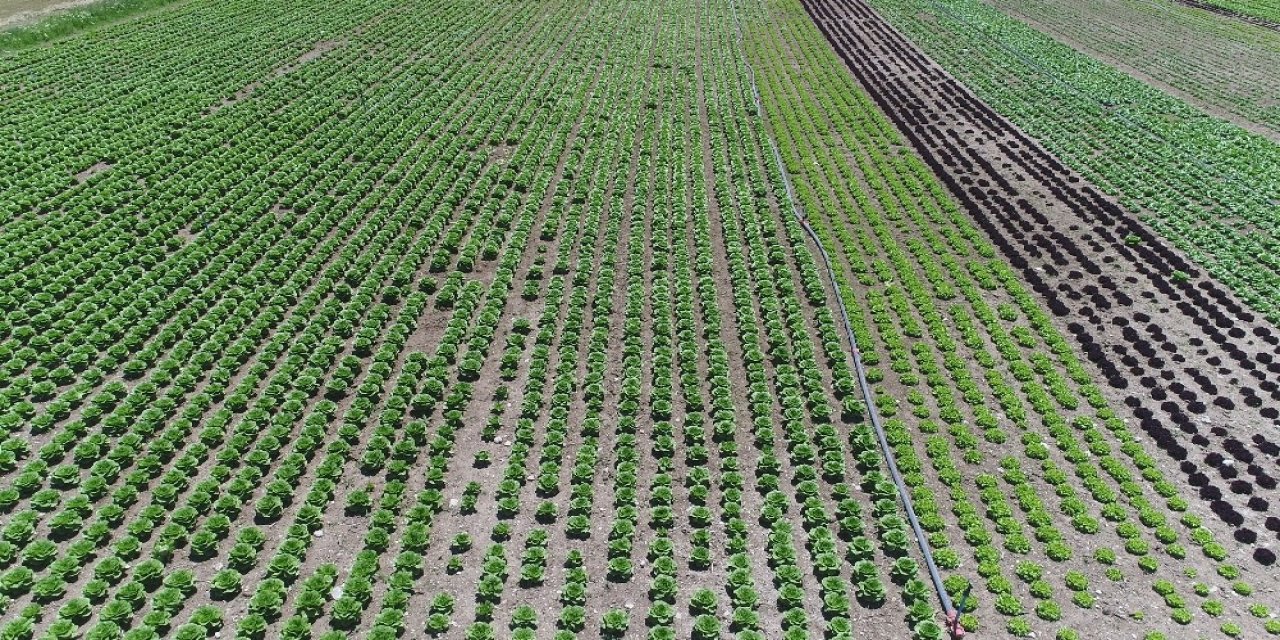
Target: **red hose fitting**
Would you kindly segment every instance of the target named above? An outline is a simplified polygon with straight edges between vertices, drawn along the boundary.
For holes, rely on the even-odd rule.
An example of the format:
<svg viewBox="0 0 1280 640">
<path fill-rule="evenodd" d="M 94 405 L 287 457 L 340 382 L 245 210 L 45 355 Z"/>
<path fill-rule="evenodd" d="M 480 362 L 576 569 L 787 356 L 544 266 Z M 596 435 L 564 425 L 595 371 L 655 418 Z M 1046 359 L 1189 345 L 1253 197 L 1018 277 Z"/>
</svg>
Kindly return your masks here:
<svg viewBox="0 0 1280 640">
<path fill-rule="evenodd" d="M 964 637 L 966 631 L 961 624 L 959 614 L 956 610 L 952 610 L 946 613 L 945 628 L 952 640 L 958 640 Z"/>
</svg>

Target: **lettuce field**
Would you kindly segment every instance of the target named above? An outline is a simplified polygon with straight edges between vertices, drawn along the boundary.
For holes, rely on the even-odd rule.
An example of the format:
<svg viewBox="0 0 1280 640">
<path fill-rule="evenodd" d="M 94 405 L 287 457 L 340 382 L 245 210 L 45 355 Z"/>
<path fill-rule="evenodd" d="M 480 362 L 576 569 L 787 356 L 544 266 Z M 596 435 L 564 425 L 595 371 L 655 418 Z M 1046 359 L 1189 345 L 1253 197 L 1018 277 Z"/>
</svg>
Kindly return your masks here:
<svg viewBox="0 0 1280 640">
<path fill-rule="evenodd" d="M 1225 58 L 1165 53 L 1157 0 L 1081 4 L 903 0 L 350 0 L 113 0 L 0 36 L 0 640 L 307 639 L 835 639 L 1267 637 L 1280 634 L 1280 430 L 1280 282 L 1275 254 L 1280 160 L 1272 98 L 1242 89 Z M 1178 29 L 1278 56 L 1280 33 L 1224 3 L 1167 2 Z M 1078 15 L 1114 16 L 1127 29 L 1080 28 Z M 1129 37 L 1144 51 L 1117 68 Z"/>
</svg>

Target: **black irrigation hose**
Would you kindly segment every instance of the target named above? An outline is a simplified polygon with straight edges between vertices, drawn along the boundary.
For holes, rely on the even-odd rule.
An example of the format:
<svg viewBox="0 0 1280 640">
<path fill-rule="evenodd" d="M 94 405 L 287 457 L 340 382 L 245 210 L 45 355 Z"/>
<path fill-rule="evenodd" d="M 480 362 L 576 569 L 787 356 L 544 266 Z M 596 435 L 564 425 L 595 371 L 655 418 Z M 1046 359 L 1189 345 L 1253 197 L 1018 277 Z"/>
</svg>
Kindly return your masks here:
<svg viewBox="0 0 1280 640">
<path fill-rule="evenodd" d="M 778 171 L 783 180 L 787 197 L 794 215 L 810 239 L 817 248 L 837 302 L 837 306 L 851 348 L 855 371 L 871 423 L 876 433 L 882 453 L 915 534 L 925 563 L 945 614 L 952 615 L 955 609 L 933 557 L 928 539 L 917 518 L 909 492 L 898 469 L 893 451 L 889 444 L 875 405 L 850 320 L 841 295 L 836 273 L 829 256 L 818 236 L 809 224 L 795 195 L 792 183 L 784 164 L 774 136 L 766 128 L 765 135 L 769 142 Z M 744 49 L 739 49 L 749 77 L 757 114 L 764 121 L 765 113 L 753 70 Z M 736 0 L 730 0 L 739 46 L 743 41 L 741 24 L 736 7 Z"/>
</svg>

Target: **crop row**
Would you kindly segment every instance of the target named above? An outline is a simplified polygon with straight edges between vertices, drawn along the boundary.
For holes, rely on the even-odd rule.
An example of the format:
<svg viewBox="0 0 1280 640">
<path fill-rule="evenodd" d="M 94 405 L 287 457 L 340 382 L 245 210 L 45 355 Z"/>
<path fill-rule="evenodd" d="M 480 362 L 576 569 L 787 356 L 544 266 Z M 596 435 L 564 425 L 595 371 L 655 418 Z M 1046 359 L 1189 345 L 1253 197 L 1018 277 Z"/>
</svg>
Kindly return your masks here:
<svg viewBox="0 0 1280 640">
<path fill-rule="evenodd" d="M 1044 34 L 1073 45 L 1105 63 L 1142 74 L 1143 80 L 1171 88 L 1192 105 L 1210 114 L 1228 114 L 1233 123 L 1276 140 L 1280 112 L 1268 105 L 1264 96 L 1275 95 L 1278 78 L 1272 75 L 1274 53 L 1280 34 L 1266 29 L 1241 28 L 1236 20 L 1191 7 L 1141 2 L 1108 3 L 1096 2 L 1066 4 L 1051 0 L 1025 4 L 997 3 L 998 9 L 1037 28 Z"/>
<path fill-rule="evenodd" d="M 1258 524 L 1275 532 L 1278 521 L 1252 514 L 1265 512 L 1276 484 L 1266 468 L 1276 449 L 1265 430 L 1247 417 L 1252 412 L 1269 421 L 1274 410 L 1264 404 L 1258 392 L 1274 393 L 1277 383 L 1270 371 L 1275 349 L 1268 325 L 1259 323 L 1211 280 L 1186 277 L 1195 269 L 1124 210 L 1105 200 L 1093 187 L 976 99 L 895 33 L 882 24 L 859 33 L 835 25 L 829 28 L 847 47 L 846 60 L 981 228 L 1056 316 L 1079 315 L 1063 323 L 1106 380 L 1111 401 L 1124 404 L 1160 449 L 1174 459 L 1216 517 L 1235 528 L 1235 540 L 1252 545 L 1259 539 Z M 934 81 L 908 84 L 897 77 L 896 68 L 924 68 Z M 1200 461 L 1229 483 L 1224 488 L 1201 473 Z M 1252 551 L 1261 564 L 1274 563 L 1274 554 L 1262 546 Z M 1042 186 L 1027 193 L 1017 185 L 1030 179 Z M 866 6 L 848 5 L 862 16 L 874 15 Z M 1225 462 L 1226 456 L 1245 465 L 1242 471 Z M 974 131 L 973 140 L 956 134 L 958 130 Z M 1108 325 L 1121 328 L 1110 336 L 1102 329 Z M 1205 371 L 1225 376 L 1215 384 Z M 1233 425 L 1202 428 L 1194 423 Z M 1144 287 L 1131 297 L 1128 286 Z"/>
<path fill-rule="evenodd" d="M 1269 2 L 1243 2 L 1239 0 L 1187 0 L 1185 4 L 1240 19 L 1272 29 L 1280 28 L 1280 8 Z"/>
<path fill-rule="evenodd" d="M 769 167 L 763 121 L 753 112 L 734 6 L 563 2 L 506 7 L 454 2 L 409 6 L 363 3 L 322 10 L 301 1 L 200 7 L 180 5 L 55 46 L 0 57 L 0 81 L 15 89 L 4 134 L 23 138 L 23 150 L 5 158 L 3 297 L 3 442 L 0 446 L 0 583 L 8 638 L 282 637 L 623 637 L 848 637 L 865 609 L 883 608 L 932 639 L 941 631 L 891 484 L 886 482 L 819 273 L 784 205 L 780 179 Z M 89 85 L 73 93 L 62 81 L 74 66 Z"/>
<path fill-rule="evenodd" d="M 309 362 L 303 356 L 316 347 L 329 346 L 327 351 L 323 348 L 310 357 L 309 364 L 314 367 L 334 362 L 337 348 L 343 342 L 334 342 L 334 338 L 324 338 L 324 331 L 320 330 L 309 337 L 305 332 L 294 345 L 298 351 L 291 355 L 287 365 L 293 369 L 283 371 L 272 384 L 281 390 L 263 396 L 253 411 L 263 412 L 278 405 L 289 413 L 281 414 L 280 418 L 286 418 L 292 414 L 294 420 L 300 418 L 298 412 L 308 394 L 313 396 L 317 393 L 320 373 L 310 375 L 299 368 Z M 330 266 L 329 274 L 322 283 L 321 296 L 338 289 L 325 307 L 333 310 L 320 316 L 322 323 L 317 328 L 329 325 L 340 325 L 343 321 L 339 319 L 339 301 L 349 301 L 358 308 L 368 308 L 375 297 L 380 293 L 376 287 L 358 286 L 355 291 L 348 289 L 346 283 L 335 286 L 332 281 L 345 278 L 350 284 L 359 285 L 362 278 L 370 278 L 369 283 L 381 282 L 392 274 L 394 262 L 387 262 L 385 257 L 381 262 L 370 260 L 364 265 L 360 265 L 357 257 L 356 268 L 344 277 L 344 272 L 348 269 L 338 262 Z M 220 429 L 227 429 L 233 412 L 245 412 L 248 408 L 246 400 L 236 400 L 237 396 L 246 396 L 271 368 L 264 363 L 251 377 L 245 379 L 238 388 L 239 393 L 225 397 L 230 410 L 224 410 L 212 425 L 213 430 L 206 429 L 202 434 L 202 443 L 192 446 L 203 447 L 194 453 L 196 462 L 190 464 L 197 464 L 202 451 L 208 451 L 209 446 L 218 444 L 220 440 Z M 377 390 L 376 383 L 367 378 L 362 384 L 353 384 L 355 377 L 361 370 L 360 358 L 349 356 L 342 363 L 338 371 L 328 383 L 326 393 L 335 398 L 340 398 L 345 395 L 348 387 L 358 388 L 361 396 L 367 396 Z M 266 413 L 259 413 L 259 416 L 236 427 L 236 436 L 231 440 L 232 445 L 239 448 L 226 449 L 219 456 L 220 465 L 213 468 L 211 472 L 214 479 L 226 479 L 227 472 L 219 473 L 218 469 L 225 469 L 230 466 L 234 466 L 249 452 L 243 448 L 252 441 L 236 439 L 248 437 L 255 431 L 245 432 L 244 427 L 252 427 L 261 428 L 270 416 Z M 388 316 L 386 304 L 378 304 L 384 309 L 371 316 L 370 323 L 360 330 L 361 336 L 355 337 L 351 347 L 358 356 L 368 358 L 373 355 L 376 345 L 374 338 L 380 338 Z M 313 432 L 303 431 L 307 438 L 297 444 L 303 456 L 323 444 L 324 433 L 321 428 L 332 416 L 337 407 L 332 402 L 322 403 L 316 406 L 316 412 L 307 421 L 310 429 L 318 429 Z M 268 522 L 279 516 L 281 501 L 292 494 L 293 489 L 286 484 L 282 484 L 277 488 L 273 485 L 268 487 L 269 492 L 259 499 L 255 507 L 258 517 L 263 518 Z M 253 476 L 245 476 L 243 473 L 235 480 L 243 484 L 230 495 L 218 499 L 217 504 L 224 510 L 231 511 L 233 515 L 239 511 L 239 504 L 244 501 L 236 498 L 249 498 L 248 494 L 252 494 L 256 483 Z M 374 242 L 368 248 L 371 253 L 366 255 L 378 256 L 378 250 L 384 247 L 391 248 L 388 257 L 406 253 L 411 260 L 415 255 L 425 262 L 427 255 L 426 249 L 431 245 L 431 235 L 426 235 L 421 244 L 422 250 L 410 251 L 409 236 L 403 236 L 398 242 L 402 248 L 398 250 L 387 245 Z M 260 468 L 264 464 L 270 466 L 275 451 L 279 451 L 280 438 L 287 437 L 288 429 L 280 433 L 268 436 L 275 444 L 261 450 L 266 455 L 255 462 L 251 453 L 246 457 Z M 293 467 L 282 467 L 276 470 L 277 482 L 284 483 L 301 475 L 303 470 L 297 463 L 291 463 Z M 391 240 L 396 235 L 389 227 L 383 235 L 375 236 L 371 234 L 362 237 L 358 232 L 354 237 L 357 247 L 362 244 L 369 245 L 371 241 L 380 240 L 385 243 Z M 425 297 L 423 293 L 414 293 L 410 297 L 407 308 L 414 310 L 407 318 L 413 318 L 421 314 L 425 307 Z M 354 407 L 361 413 L 351 413 L 352 423 L 346 436 L 347 440 L 359 432 L 354 424 L 359 424 L 362 414 L 368 411 L 367 405 L 363 408 L 358 401 Z M 401 295 L 394 285 L 381 293 L 381 300 L 396 303 Z M 388 359 L 380 355 L 372 368 L 372 373 L 381 379 L 386 374 L 378 372 L 378 367 L 389 368 Z M 328 210 L 331 205 L 338 203 L 331 202 L 304 202 L 301 208 L 314 207 L 322 212 Z M 456 290 L 458 284 L 452 286 L 447 282 L 441 289 L 437 305 L 452 306 L 443 295 L 452 288 Z M 183 538 L 180 529 L 174 531 L 169 540 L 163 544 L 170 546 L 182 546 Z M 344 205 L 341 211 L 353 211 L 356 215 L 366 214 L 370 209 L 352 205 L 359 200 L 353 200 L 351 204 Z M 200 504 L 204 504 L 206 511 L 211 498 L 209 494 L 210 489 L 202 489 L 202 502 L 191 502 L 199 513 Z M 408 320 L 398 338 L 402 344 L 405 337 L 415 329 L 415 320 Z M 290 397 L 281 406 L 279 398 L 289 386 L 296 388 L 297 397 Z M 428 158 L 443 157 L 466 160 L 464 155 L 432 153 L 422 156 Z M 415 206 L 421 202 L 422 195 L 410 200 L 401 200 L 407 206 Z M 419 222 L 419 227 L 436 228 L 435 235 L 444 229 L 442 224 L 429 225 Z M 129 545 L 116 544 L 120 549 L 133 548 L 136 555 L 138 545 L 136 539 Z M 382 150 L 392 158 L 401 155 L 390 146 Z M 153 523 L 137 530 L 139 534 L 144 534 L 155 528 Z M 277 422 L 271 429 L 276 430 L 289 425 L 290 419 L 283 422 Z M 327 459 L 320 469 L 332 469 L 333 459 Z M 167 492 L 168 500 L 173 500 L 180 489 Z M 406 272 L 406 279 L 412 276 L 416 268 L 410 265 Z M 278 284 L 264 280 L 263 287 L 276 288 Z M 355 232 L 361 226 L 353 224 L 345 228 L 350 232 Z M 277 357 L 281 350 L 265 352 L 273 359 Z M 343 226 L 333 223 L 325 224 L 321 223 L 319 228 Z M 149 423 L 143 423 L 142 428 L 155 429 L 156 425 Z M 311 506 L 312 512 L 308 517 L 311 521 L 315 519 L 315 506 Z M 326 499 L 321 496 L 312 500 L 312 505 L 317 498 L 321 507 Z M 441 144 L 459 144 L 458 140 L 448 141 L 441 140 Z M 402 189 L 397 195 L 397 199 L 404 197 L 408 192 Z M 308 311 L 315 306 L 316 302 L 310 302 L 304 309 Z M 142 475 L 137 482 L 144 482 L 152 476 Z M 299 274 L 305 278 L 314 272 L 303 271 Z M 364 183 L 365 190 L 373 185 L 373 180 Z M 201 410 L 208 407 L 197 403 L 194 408 Z M 158 462 L 162 471 L 165 458 L 160 458 Z M 422 176 L 426 178 L 426 166 L 421 166 Z M 182 432 L 178 431 L 172 439 L 179 440 Z M 170 441 L 168 451 L 172 452 L 175 443 Z M 129 459 L 129 454 L 122 452 L 121 459 Z M 293 330 L 301 329 L 301 324 L 293 324 Z M 228 367 L 237 363 L 233 360 L 223 365 Z M 439 186 L 448 186 L 450 181 L 442 181 Z M 387 213 L 394 213 L 394 207 L 387 207 Z M 153 520 L 164 512 L 159 512 L 149 518 Z M 325 262 L 322 260 L 315 260 L 317 267 Z M 200 415 L 198 411 L 194 414 L 189 414 L 192 419 Z M 112 396 L 106 396 L 106 402 L 113 402 Z M 329 234 L 310 234 L 322 238 Z M 391 351 L 390 361 L 394 361 L 394 351 Z M 370 164 L 369 169 L 376 169 L 378 165 Z M 385 190 L 390 191 L 393 185 L 386 185 Z M 178 469 L 192 470 L 185 466 L 179 466 Z M 436 286 L 429 286 L 426 290 L 435 290 Z M 360 315 L 352 315 L 353 320 L 359 319 Z M 344 337 L 351 338 L 349 329 Z M 153 463 L 149 469 L 154 469 L 158 466 Z M 185 482 L 180 482 L 177 487 L 185 486 Z M 424 285 L 431 285 L 431 282 L 424 280 Z M 174 482 L 180 480 L 182 476 L 176 476 Z M 286 470 L 291 468 L 293 472 L 288 475 Z M 252 301 L 261 304 L 261 298 Z M 242 359 L 250 354 L 241 353 Z M 266 219 L 274 222 L 274 218 L 270 216 Z M 183 511 L 179 510 L 175 514 L 175 518 Z M 353 259 L 359 252 L 351 253 Z M 346 381 L 339 387 L 338 381 Z M 207 369 L 208 361 L 202 363 Z M 100 536 L 93 540 L 101 542 Z M 369 200 L 370 205 L 378 200 Z M 351 187 L 345 187 L 342 191 L 347 191 Z M 263 242 L 270 240 L 269 234 Z M 137 495 L 136 487 L 132 494 Z M 118 494 L 118 496 L 126 496 L 129 494 Z M 158 445 L 152 445 L 159 451 Z M 317 218 L 312 224 L 321 220 Z M 241 346 L 242 353 L 246 347 Z M 409 221 L 406 216 L 402 220 Z M 70 430 L 71 435 L 77 433 Z M 477 169 L 479 164 L 473 164 Z M 429 208 L 421 211 L 431 211 Z M 303 226 L 303 231 L 309 227 Z M 203 559 L 197 554 L 197 559 Z M 194 494 L 190 499 L 195 500 Z M 430 182 L 423 184 L 437 184 Z M 298 377 L 298 373 L 305 374 Z M 321 472 L 327 476 L 328 472 Z M 201 549 L 205 548 L 202 542 Z M 225 501 L 227 506 L 222 506 Z"/>
<path fill-rule="evenodd" d="M 1108 583 L 1152 582 L 1150 575 L 1176 574 L 1190 556 L 1187 545 L 1201 546 L 1210 557 L 1222 559 L 1226 551 L 1194 517 L 1182 517 L 1188 504 L 1114 412 L 1045 313 L 917 158 L 894 149 L 902 140 L 834 58 L 800 6 L 772 2 L 752 37 L 762 69 L 761 89 L 806 213 L 843 263 L 842 292 L 877 393 L 876 400 L 909 485 L 940 566 L 956 572 L 946 581 L 956 599 L 968 584 L 975 584 L 977 617 L 965 617 L 966 626 L 981 626 L 981 617 L 999 612 L 1010 634 L 1027 634 L 1041 624 L 1081 620 L 1103 592 L 1122 593 Z M 1025 557 L 1015 582 L 1006 554 Z M 836 31 L 854 23 L 833 20 L 826 24 Z M 1124 548 L 1129 558 L 1118 560 L 1114 550 Z M 797 73 L 785 61 L 800 60 Z M 1162 544 L 1164 560 L 1151 552 Z"/>
<path fill-rule="evenodd" d="M 869 4 L 988 104 L 1047 147 L 1059 159 L 1137 213 L 1157 231 L 1268 319 L 1276 321 L 1277 267 L 1268 256 L 1275 254 L 1273 205 L 1280 154 L 1274 142 L 1211 117 L 1185 103 L 1047 37 L 995 8 L 967 0 L 878 0 Z"/>
</svg>

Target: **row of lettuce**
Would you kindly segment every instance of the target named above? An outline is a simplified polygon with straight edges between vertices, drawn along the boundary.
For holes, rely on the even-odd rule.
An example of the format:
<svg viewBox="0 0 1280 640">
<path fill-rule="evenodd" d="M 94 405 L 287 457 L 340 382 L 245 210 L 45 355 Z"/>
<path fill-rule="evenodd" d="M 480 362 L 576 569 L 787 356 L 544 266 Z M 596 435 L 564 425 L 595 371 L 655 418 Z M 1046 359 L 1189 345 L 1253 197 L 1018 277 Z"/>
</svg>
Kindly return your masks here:
<svg viewBox="0 0 1280 640">
<path fill-rule="evenodd" d="M 1257 311 L 1273 322 L 1280 318 L 1280 268 L 1275 210 L 1280 198 L 1280 147 L 1269 139 L 1224 122 L 1088 56 L 977 0 L 871 0 L 868 4 L 998 112 L 1045 145 L 1058 158 L 1141 216 L 1156 230 Z"/>
<path fill-rule="evenodd" d="M 904 153 L 902 138 L 858 86 L 797 2 L 763 2 L 748 38 L 766 108 L 805 213 L 839 263 L 841 292 L 875 389 L 877 404 L 948 588 L 956 599 L 972 585 L 970 611 L 961 621 L 971 630 L 997 624 L 1015 636 L 1052 633 L 1064 638 L 1080 637 L 1073 625 L 1086 624 L 1099 594 L 1145 587 L 1163 589 L 1199 562 L 1183 562 L 1194 554 L 1219 567 L 1216 575 L 1199 578 L 1228 594 L 1235 588 L 1234 613 L 1242 613 L 1253 591 L 1219 545 L 1129 426 L 1117 415 L 1047 314 L 914 154 Z M 1244 619 L 1213 620 L 1223 612 L 1223 603 L 1210 597 L 1201 603 L 1208 619 L 1196 620 L 1190 600 L 1166 597 L 1168 621 L 1239 634 L 1252 623 Z M 869 434 L 854 432 L 851 437 L 865 448 Z M 1255 602 L 1254 612 L 1269 615 L 1267 606 Z"/>
<path fill-rule="evenodd" d="M 367 1 L 324 10 L 304 0 L 176 7 L 63 45 L 0 57 L 0 78 L 16 91 L 0 109 L 27 132 L 20 152 L 6 158 L 3 241 L 0 425 L 0 592 L 5 638 L 382 638 L 458 634 L 468 638 L 621 637 L 850 638 L 868 608 L 894 612 L 885 634 L 941 638 L 939 619 L 893 489 L 886 478 L 822 281 L 770 167 L 762 119 L 747 109 L 751 94 L 732 4 L 550 3 L 509 7 L 443 2 L 414 7 Z M 95 84 L 82 105 L 62 79 L 74 64 Z"/>
</svg>

